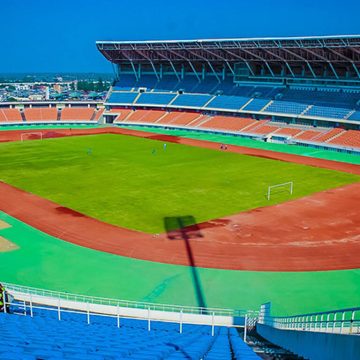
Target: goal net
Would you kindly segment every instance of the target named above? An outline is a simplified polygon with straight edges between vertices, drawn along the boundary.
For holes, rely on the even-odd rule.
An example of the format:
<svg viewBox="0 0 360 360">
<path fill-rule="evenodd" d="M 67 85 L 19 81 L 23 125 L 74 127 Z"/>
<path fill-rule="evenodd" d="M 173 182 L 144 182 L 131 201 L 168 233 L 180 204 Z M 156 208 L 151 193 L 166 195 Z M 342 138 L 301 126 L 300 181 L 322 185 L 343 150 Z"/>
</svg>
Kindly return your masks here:
<svg viewBox="0 0 360 360">
<path fill-rule="evenodd" d="M 27 133 L 22 133 L 20 134 L 22 142 L 26 140 L 42 140 L 43 138 L 43 133 L 41 132 L 29 132 Z"/>
<path fill-rule="evenodd" d="M 289 193 L 291 196 L 293 193 L 293 182 L 291 181 L 292 182 L 287 182 L 279 184 L 272 185 L 268 187 L 267 196 L 267 200 L 270 200 L 271 198 L 272 193 L 282 191 L 280 192 L 285 191 Z"/>
</svg>

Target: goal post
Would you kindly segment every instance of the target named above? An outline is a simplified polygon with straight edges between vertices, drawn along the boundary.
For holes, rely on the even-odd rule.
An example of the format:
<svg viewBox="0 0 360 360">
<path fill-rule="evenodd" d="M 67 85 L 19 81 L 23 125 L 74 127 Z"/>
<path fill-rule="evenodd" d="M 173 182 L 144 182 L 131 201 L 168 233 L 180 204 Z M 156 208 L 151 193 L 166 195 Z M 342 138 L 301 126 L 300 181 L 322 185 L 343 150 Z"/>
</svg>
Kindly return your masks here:
<svg viewBox="0 0 360 360">
<path fill-rule="evenodd" d="M 291 195 L 293 194 L 293 190 L 294 184 L 293 186 L 293 181 L 289 181 L 291 182 L 287 182 L 279 184 L 272 185 L 268 186 L 267 196 L 267 200 L 270 200 L 271 196 L 271 191 L 274 189 L 280 188 L 287 189 Z"/>
<path fill-rule="evenodd" d="M 21 141 L 22 142 L 26 140 L 31 140 L 38 139 L 43 140 L 43 133 L 41 132 L 28 132 L 24 133 L 20 133 Z"/>
</svg>

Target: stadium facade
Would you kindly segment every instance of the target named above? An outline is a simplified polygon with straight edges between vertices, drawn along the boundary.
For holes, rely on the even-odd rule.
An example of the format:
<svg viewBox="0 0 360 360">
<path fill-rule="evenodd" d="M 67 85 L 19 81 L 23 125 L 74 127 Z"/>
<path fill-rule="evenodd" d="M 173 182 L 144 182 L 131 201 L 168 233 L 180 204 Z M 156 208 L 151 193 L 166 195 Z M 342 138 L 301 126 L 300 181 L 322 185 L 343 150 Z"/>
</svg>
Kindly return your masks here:
<svg viewBox="0 0 360 360">
<path fill-rule="evenodd" d="M 109 109 L 115 105 L 138 107 L 151 106 L 155 108 L 200 110 L 208 113 L 249 115 L 257 119 L 268 119 L 312 126 L 341 126 L 347 129 L 359 129 L 360 110 L 360 35 L 350 36 L 279 38 L 193 40 L 177 41 L 97 41 L 97 48 L 114 66 L 117 80 L 106 102 Z M 172 94 L 179 95 L 176 99 Z"/>
</svg>

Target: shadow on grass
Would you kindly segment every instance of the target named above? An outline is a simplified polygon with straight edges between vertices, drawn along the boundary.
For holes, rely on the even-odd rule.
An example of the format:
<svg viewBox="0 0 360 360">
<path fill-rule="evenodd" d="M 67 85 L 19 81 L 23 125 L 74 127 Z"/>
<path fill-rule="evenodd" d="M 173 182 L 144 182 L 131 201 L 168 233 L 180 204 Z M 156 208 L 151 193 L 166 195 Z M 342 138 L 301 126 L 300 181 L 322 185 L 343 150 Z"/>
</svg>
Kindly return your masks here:
<svg viewBox="0 0 360 360">
<path fill-rule="evenodd" d="M 188 216 L 166 217 L 164 219 L 164 227 L 166 231 L 168 239 L 178 241 L 176 240 L 183 241 L 185 246 L 187 255 L 189 260 L 193 284 L 197 301 L 199 307 L 203 308 L 207 307 L 205 298 L 200 279 L 196 265 L 195 259 L 191 248 L 190 239 L 202 238 L 203 236 L 199 228 L 196 224 L 195 216 L 187 215 Z"/>
</svg>

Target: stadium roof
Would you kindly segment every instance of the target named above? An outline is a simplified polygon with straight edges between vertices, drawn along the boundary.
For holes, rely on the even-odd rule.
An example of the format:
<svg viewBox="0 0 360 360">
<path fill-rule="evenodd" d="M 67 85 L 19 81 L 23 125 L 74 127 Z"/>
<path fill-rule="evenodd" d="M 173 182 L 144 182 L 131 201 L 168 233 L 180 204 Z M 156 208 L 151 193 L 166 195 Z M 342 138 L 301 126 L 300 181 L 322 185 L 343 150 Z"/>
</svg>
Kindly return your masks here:
<svg viewBox="0 0 360 360">
<path fill-rule="evenodd" d="M 336 78 L 348 71 L 352 72 L 354 77 L 360 79 L 360 35 L 336 35 L 338 36 L 258 38 L 222 39 L 177 40 L 151 41 L 97 41 L 96 45 L 100 52 L 110 61 L 115 64 L 121 64 L 130 63 L 135 64 L 146 63 L 154 66 L 163 63 L 169 63 L 173 66 L 180 63 L 194 64 L 199 63 L 207 63 L 210 67 L 219 64 L 225 64 L 233 70 L 233 63 L 244 63 L 249 67 L 259 64 L 268 68 L 272 73 L 272 67 L 278 64 L 285 67 L 292 73 L 292 66 L 305 66 L 316 78 L 316 71 L 312 66 L 327 66 Z"/>
<path fill-rule="evenodd" d="M 132 61 L 158 61 L 175 60 L 225 61 L 238 61 L 242 59 L 250 60 L 289 61 L 293 60 L 324 61 L 360 61 L 360 35 L 347 35 L 345 36 L 301 37 L 225 39 L 176 40 L 134 41 L 97 41 L 96 44 L 101 53 L 109 60 L 115 63 L 123 60 Z"/>
<path fill-rule="evenodd" d="M 174 43 L 188 43 L 201 42 L 199 43 L 208 42 L 243 42 L 266 41 L 287 41 L 292 40 L 296 41 L 309 40 L 315 40 L 338 39 L 342 40 L 351 39 L 355 39 L 359 40 L 360 35 L 335 35 L 331 36 L 314 36 L 292 37 L 274 37 L 252 38 L 239 38 L 217 39 L 198 39 L 176 40 L 147 40 L 125 41 L 97 41 L 96 44 L 151 44 Z"/>
</svg>

